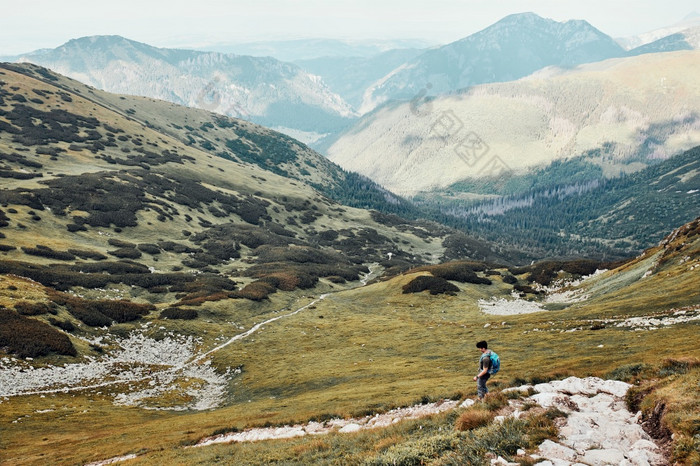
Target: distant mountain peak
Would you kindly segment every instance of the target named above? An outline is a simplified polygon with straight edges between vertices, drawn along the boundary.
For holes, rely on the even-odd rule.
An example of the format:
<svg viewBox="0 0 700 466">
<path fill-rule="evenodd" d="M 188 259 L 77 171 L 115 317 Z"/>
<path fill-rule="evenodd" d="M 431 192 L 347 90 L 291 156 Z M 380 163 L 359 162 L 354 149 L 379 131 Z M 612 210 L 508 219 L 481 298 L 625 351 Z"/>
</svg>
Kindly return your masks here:
<svg viewBox="0 0 700 466">
<path fill-rule="evenodd" d="M 682 21 L 686 21 L 700 18 L 700 13 L 697 11 L 692 11 L 692 12 L 685 16 Z"/>
</svg>

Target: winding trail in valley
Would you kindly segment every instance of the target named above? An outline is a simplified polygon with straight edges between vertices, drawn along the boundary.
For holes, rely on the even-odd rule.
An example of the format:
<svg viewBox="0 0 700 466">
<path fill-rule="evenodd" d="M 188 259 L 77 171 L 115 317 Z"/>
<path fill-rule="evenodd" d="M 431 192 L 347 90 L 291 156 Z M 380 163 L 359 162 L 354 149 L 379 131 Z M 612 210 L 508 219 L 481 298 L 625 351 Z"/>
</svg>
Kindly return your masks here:
<svg viewBox="0 0 700 466">
<path fill-rule="evenodd" d="M 273 317 L 254 325 L 248 330 L 232 337 L 228 340 L 202 354 L 195 356 L 186 362 L 163 370 L 153 372 L 141 377 L 119 378 L 103 382 L 85 385 L 69 386 L 11 393 L 2 393 L 2 387 L 0 387 L 0 398 L 8 398 L 17 396 L 42 395 L 74 392 L 95 389 L 99 389 L 127 383 L 131 384 L 151 381 L 163 375 L 174 375 L 188 368 L 202 363 L 215 353 L 236 342 L 244 339 L 259 331 L 262 327 L 278 320 L 294 316 L 310 308 L 330 295 L 366 286 L 369 281 L 377 277 L 380 269 L 379 263 L 368 264 L 368 272 L 362 275 L 358 285 L 342 290 L 323 294 L 307 304 L 291 312 Z"/>
</svg>

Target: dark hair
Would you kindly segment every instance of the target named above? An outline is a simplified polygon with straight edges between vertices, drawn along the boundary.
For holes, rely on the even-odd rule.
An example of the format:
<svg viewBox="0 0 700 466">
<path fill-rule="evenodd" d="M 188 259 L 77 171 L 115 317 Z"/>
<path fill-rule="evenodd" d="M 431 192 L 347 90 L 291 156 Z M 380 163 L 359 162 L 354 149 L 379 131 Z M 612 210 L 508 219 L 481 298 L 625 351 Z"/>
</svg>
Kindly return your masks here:
<svg viewBox="0 0 700 466">
<path fill-rule="evenodd" d="M 487 342 L 482 340 L 476 343 L 476 347 L 479 348 L 487 349 L 488 345 L 487 346 Z"/>
</svg>

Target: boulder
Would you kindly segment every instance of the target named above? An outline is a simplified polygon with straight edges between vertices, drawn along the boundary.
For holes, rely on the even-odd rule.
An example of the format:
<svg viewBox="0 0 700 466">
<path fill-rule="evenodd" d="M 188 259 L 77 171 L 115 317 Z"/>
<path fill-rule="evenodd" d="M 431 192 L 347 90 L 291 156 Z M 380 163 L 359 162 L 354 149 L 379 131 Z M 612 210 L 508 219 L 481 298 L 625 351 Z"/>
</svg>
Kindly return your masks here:
<svg viewBox="0 0 700 466">
<path fill-rule="evenodd" d="M 593 449 L 585 452 L 585 453 L 581 461 L 592 466 L 606 466 L 610 465 L 617 466 L 621 464 L 625 460 L 625 456 L 620 450 L 614 449 Z"/>
<path fill-rule="evenodd" d="M 356 432 L 362 429 L 362 428 L 363 427 L 358 424 L 354 423 L 349 423 L 343 427 L 338 431 L 341 433 L 347 433 Z"/>
<path fill-rule="evenodd" d="M 539 446 L 538 451 L 540 455 L 551 460 L 560 459 L 572 462 L 576 460 L 577 456 L 576 451 L 568 447 L 549 440 L 546 440 Z"/>
</svg>

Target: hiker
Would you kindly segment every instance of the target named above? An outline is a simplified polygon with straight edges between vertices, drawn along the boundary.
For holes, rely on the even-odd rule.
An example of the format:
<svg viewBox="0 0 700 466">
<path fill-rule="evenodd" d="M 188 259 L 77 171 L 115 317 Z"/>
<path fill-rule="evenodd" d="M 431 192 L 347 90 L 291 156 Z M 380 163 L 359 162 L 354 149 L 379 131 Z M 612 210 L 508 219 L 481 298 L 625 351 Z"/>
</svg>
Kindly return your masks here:
<svg viewBox="0 0 700 466">
<path fill-rule="evenodd" d="M 477 391 L 479 399 L 483 399 L 488 390 L 486 383 L 490 377 L 491 373 L 495 373 L 493 370 L 491 356 L 492 351 L 488 349 L 487 342 L 482 340 L 476 343 L 476 347 L 480 350 L 482 354 L 479 361 L 479 373 L 472 379 L 477 382 Z"/>
</svg>

